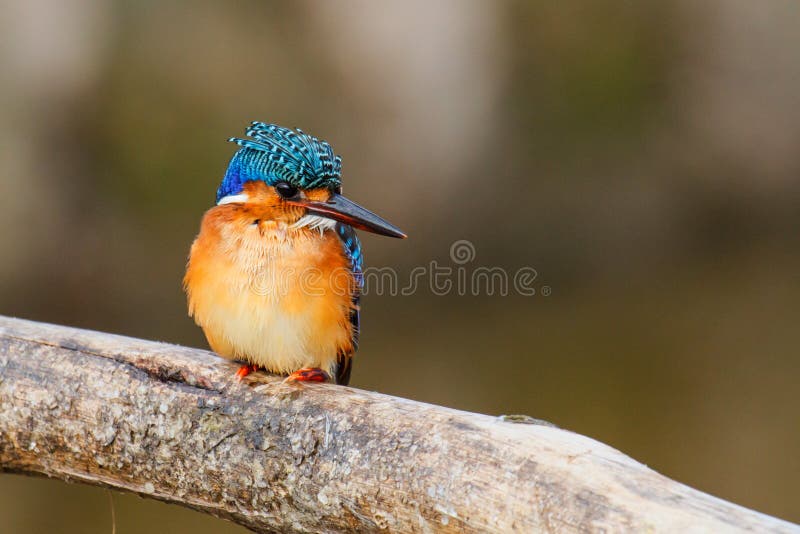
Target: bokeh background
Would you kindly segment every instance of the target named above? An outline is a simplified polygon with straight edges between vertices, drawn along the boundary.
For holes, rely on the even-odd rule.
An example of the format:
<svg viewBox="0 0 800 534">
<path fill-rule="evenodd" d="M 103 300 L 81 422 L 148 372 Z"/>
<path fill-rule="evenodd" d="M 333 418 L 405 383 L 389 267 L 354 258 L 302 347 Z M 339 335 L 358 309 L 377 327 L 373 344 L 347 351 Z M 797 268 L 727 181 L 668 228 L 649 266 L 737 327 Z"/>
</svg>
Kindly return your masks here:
<svg viewBox="0 0 800 534">
<path fill-rule="evenodd" d="M 344 161 L 345 192 L 409 232 L 405 242 L 363 235 L 367 263 L 408 273 L 434 259 L 447 266 L 451 243 L 462 238 L 474 244 L 477 258 L 468 266 L 533 267 L 550 296 L 437 296 L 424 288 L 409 296 L 369 295 L 363 301 L 363 336 L 353 375 L 354 386 L 488 414 L 526 413 L 606 442 L 671 477 L 736 503 L 800 522 L 800 276 L 800 10 L 794 0 L 731 0 L 643 2 L 336 1 L 268 2 L 45 0 L 2 0 L 0 38 L 0 313 L 202 347 L 206 341 L 187 315 L 180 285 L 188 249 L 235 147 L 224 141 L 254 119 L 300 127 L 331 142 Z M 6 532 L 109 532 L 111 523 L 107 491 L 46 480 L 0 475 L 0 517 Z M 178 507 L 115 493 L 118 532 L 244 532 L 234 525 Z"/>
</svg>

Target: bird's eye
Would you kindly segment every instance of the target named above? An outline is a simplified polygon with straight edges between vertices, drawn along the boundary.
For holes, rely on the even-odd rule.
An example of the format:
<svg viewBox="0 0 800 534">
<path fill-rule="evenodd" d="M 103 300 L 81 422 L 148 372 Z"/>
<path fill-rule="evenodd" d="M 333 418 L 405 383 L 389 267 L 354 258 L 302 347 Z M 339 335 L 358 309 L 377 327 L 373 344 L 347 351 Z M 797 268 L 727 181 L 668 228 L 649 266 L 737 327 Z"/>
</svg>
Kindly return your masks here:
<svg viewBox="0 0 800 534">
<path fill-rule="evenodd" d="M 342 188 L 340 184 L 333 189 L 333 192 L 336 194 L 341 194 L 342 192 Z"/>
<path fill-rule="evenodd" d="M 285 199 L 291 199 L 297 196 L 299 192 L 298 188 L 292 185 L 287 182 L 278 182 L 274 187 L 280 196 Z"/>
</svg>

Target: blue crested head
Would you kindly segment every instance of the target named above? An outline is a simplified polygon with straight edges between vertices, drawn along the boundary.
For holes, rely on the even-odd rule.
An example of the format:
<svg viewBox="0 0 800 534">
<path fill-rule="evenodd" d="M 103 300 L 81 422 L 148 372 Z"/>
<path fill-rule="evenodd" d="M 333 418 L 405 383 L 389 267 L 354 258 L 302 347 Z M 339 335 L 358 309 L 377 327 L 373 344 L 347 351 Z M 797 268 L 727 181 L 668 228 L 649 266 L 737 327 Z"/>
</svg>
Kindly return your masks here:
<svg viewBox="0 0 800 534">
<path fill-rule="evenodd" d="M 333 190 L 341 186 L 341 158 L 335 154 L 329 144 L 305 133 L 298 129 L 293 130 L 272 124 L 254 121 L 246 130 L 247 139 L 234 138 L 228 139 L 241 147 L 232 157 L 225 175 L 217 191 L 216 199 L 218 203 L 223 197 L 240 194 L 246 181 L 262 181 L 272 186 L 279 182 L 286 182 L 300 189 L 329 188 Z"/>
</svg>

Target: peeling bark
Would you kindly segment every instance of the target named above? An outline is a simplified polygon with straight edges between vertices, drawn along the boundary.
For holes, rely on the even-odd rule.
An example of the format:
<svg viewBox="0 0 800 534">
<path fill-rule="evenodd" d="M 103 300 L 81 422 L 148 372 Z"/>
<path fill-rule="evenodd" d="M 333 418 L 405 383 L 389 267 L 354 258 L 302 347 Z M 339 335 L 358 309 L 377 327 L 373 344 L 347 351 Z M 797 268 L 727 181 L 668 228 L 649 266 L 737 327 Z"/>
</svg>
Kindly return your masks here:
<svg viewBox="0 0 800 534">
<path fill-rule="evenodd" d="M 416 532 L 745 531 L 800 532 L 798 526 L 725 502 L 673 481 L 597 441 L 524 417 L 493 418 L 345 387 L 324 384 L 294 385 L 260 373 L 240 384 L 233 378 L 236 366 L 206 351 L 88 331 L 0 317 L 0 471 L 42 475 L 109 487 L 194 508 L 260 532 L 313 532 L 362 531 Z"/>
</svg>

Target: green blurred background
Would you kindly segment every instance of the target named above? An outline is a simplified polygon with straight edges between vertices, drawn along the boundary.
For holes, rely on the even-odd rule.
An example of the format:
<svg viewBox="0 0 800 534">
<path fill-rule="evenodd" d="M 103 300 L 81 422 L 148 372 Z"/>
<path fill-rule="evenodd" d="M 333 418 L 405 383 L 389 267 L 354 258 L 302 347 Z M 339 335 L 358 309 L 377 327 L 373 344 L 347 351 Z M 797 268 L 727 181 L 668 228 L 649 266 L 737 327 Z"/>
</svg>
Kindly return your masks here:
<svg viewBox="0 0 800 534">
<path fill-rule="evenodd" d="M 188 248 L 235 147 L 224 141 L 254 119 L 299 127 L 329 141 L 343 157 L 346 193 L 408 231 L 407 242 L 363 236 L 368 265 L 396 267 L 401 274 L 434 260 L 447 265 L 451 242 L 465 238 L 476 246 L 474 266 L 535 267 L 550 296 L 436 296 L 424 289 L 409 296 L 368 295 L 363 302 L 363 337 L 352 380 L 359 387 L 488 414 L 527 413 L 608 443 L 668 476 L 728 500 L 800 522 L 800 329 L 800 10 L 794 0 L 759 2 L 740 0 L 646 2 L 332 1 L 277 2 L 4 0 L 0 25 L 0 313 L 205 348 L 201 331 L 188 319 L 180 286 Z M 110 508 L 105 490 L 9 475 L 0 477 L 0 510 L 5 532 L 110 532 Z M 118 532 L 244 532 L 237 526 L 177 507 L 115 493 Z"/>
</svg>

